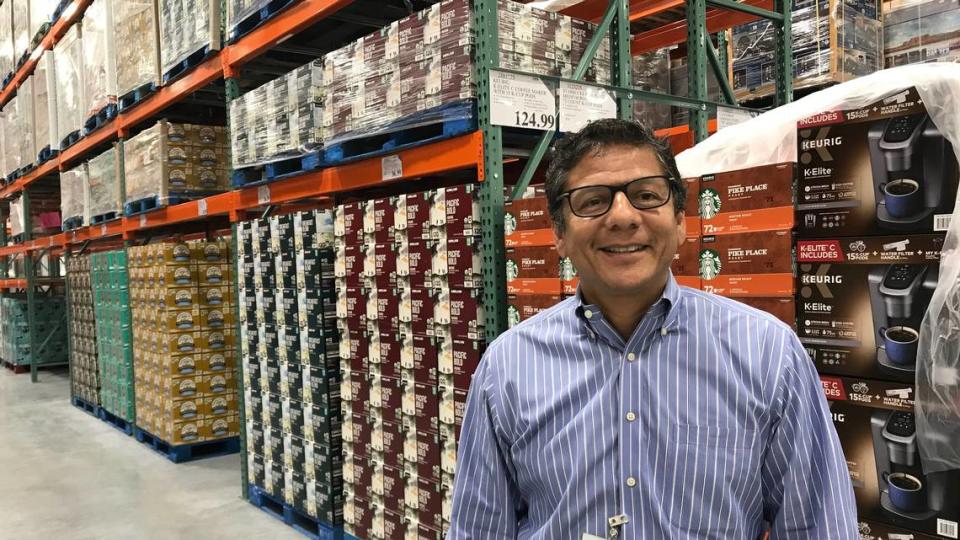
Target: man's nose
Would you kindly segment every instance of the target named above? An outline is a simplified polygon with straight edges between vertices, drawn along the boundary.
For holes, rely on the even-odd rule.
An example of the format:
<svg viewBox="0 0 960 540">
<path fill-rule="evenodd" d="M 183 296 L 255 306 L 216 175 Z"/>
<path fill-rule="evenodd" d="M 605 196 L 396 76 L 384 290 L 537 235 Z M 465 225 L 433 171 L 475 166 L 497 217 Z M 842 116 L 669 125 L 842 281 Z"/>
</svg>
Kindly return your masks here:
<svg viewBox="0 0 960 540">
<path fill-rule="evenodd" d="M 617 192 L 614 196 L 611 206 L 607 216 L 608 225 L 625 227 L 628 226 L 636 226 L 640 220 L 640 213 L 629 201 L 625 193 L 621 192 Z"/>
</svg>

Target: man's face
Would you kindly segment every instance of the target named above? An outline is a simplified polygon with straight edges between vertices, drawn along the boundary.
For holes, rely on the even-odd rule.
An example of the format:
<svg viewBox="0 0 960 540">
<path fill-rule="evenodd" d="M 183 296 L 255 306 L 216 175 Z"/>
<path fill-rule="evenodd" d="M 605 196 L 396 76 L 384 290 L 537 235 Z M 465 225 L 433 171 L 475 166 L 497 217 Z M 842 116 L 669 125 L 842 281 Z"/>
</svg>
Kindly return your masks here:
<svg viewBox="0 0 960 540">
<path fill-rule="evenodd" d="M 601 216 L 589 218 L 578 217 L 572 213 L 567 200 L 562 201 L 566 226 L 563 232 L 557 231 L 557 247 L 561 256 L 569 257 L 577 269 L 582 289 L 592 302 L 611 301 L 625 296 L 648 292 L 651 287 L 663 287 L 670 265 L 685 234 L 683 215 L 675 213 L 673 199 L 656 209 L 638 210 L 631 205 L 624 193 L 617 193 L 609 211 Z M 620 186 L 638 178 L 666 174 L 651 147 L 613 146 L 584 157 L 570 172 L 565 190 L 594 185 Z"/>
</svg>

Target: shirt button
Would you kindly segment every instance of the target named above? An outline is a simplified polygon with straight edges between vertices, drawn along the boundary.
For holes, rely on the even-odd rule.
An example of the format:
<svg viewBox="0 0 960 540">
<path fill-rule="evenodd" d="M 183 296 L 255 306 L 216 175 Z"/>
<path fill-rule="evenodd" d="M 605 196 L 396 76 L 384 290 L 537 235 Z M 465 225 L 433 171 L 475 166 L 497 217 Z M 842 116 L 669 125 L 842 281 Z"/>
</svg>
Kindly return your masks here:
<svg viewBox="0 0 960 540">
<path fill-rule="evenodd" d="M 636 360 L 636 356 L 635 354 L 631 352 L 632 353 L 628 353 L 627 356 L 628 361 L 632 361 L 631 362 Z"/>
<path fill-rule="evenodd" d="M 635 413 L 631 412 L 628 412 L 626 415 L 626 419 L 631 422 L 632 422 L 637 419 Z"/>
<path fill-rule="evenodd" d="M 667 327 L 663 327 L 661 330 L 661 334 L 662 336 L 666 336 L 668 333 L 669 332 Z"/>
<path fill-rule="evenodd" d="M 626 479 L 626 483 L 628 487 L 635 487 L 637 483 L 636 479 L 631 476 Z"/>
<path fill-rule="evenodd" d="M 593 315 L 592 311 L 588 310 L 586 310 L 584 311 L 584 315 L 587 319 L 591 319 Z"/>
</svg>

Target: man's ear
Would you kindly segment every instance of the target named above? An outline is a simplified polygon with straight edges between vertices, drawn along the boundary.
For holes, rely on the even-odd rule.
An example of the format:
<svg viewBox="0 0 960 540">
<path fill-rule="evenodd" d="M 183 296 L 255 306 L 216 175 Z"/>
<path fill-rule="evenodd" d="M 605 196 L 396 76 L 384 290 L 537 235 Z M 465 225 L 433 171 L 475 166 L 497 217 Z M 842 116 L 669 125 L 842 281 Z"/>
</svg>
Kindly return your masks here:
<svg viewBox="0 0 960 540">
<path fill-rule="evenodd" d="M 565 248 L 565 240 L 563 232 L 560 226 L 556 224 L 554 224 L 553 228 L 552 228 L 555 240 L 555 242 L 559 256 L 563 257 L 567 256 Z"/>
<path fill-rule="evenodd" d="M 678 233 L 680 240 L 681 245 L 686 237 L 686 226 L 685 211 L 675 211 L 677 221 Z"/>
</svg>

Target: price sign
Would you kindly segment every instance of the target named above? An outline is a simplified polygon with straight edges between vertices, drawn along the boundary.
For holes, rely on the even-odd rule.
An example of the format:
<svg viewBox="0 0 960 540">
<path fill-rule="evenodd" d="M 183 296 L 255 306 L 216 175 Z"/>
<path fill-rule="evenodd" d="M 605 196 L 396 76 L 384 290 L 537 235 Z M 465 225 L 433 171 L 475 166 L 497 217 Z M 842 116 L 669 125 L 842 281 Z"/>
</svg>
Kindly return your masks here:
<svg viewBox="0 0 960 540">
<path fill-rule="evenodd" d="M 102 225 L 101 226 L 101 230 L 100 232 L 101 236 L 106 236 L 107 232 L 107 226 L 108 225 L 104 224 Z"/>
<path fill-rule="evenodd" d="M 759 113 L 730 107 L 717 106 L 717 130 L 727 127 L 745 122 L 759 115 Z"/>
<path fill-rule="evenodd" d="M 198 216 L 206 216 L 208 212 L 207 201 L 204 199 L 200 199 L 197 204 Z"/>
<path fill-rule="evenodd" d="M 401 160 L 398 155 L 392 155 L 382 158 L 382 180 L 387 180 L 399 178 L 403 177 L 403 169 Z"/>
<path fill-rule="evenodd" d="M 271 200 L 271 195 L 269 186 L 264 185 L 258 188 L 258 204 L 262 205 L 266 205 L 270 204 Z"/>
<path fill-rule="evenodd" d="M 614 118 L 617 114 L 617 104 L 610 92 L 594 86 L 560 81 L 560 112 L 559 129 L 563 132 L 577 132 L 592 121 L 605 118 Z"/>
<path fill-rule="evenodd" d="M 543 80 L 535 77 L 490 70 L 491 98 L 491 121 L 495 125 L 533 129 L 545 131 L 554 130 L 557 125 L 557 117 L 556 96 Z"/>
<path fill-rule="evenodd" d="M 142 229 L 142 227 L 146 227 L 147 223 L 147 215 L 145 214 L 141 214 L 139 220 L 139 225 Z"/>
</svg>

